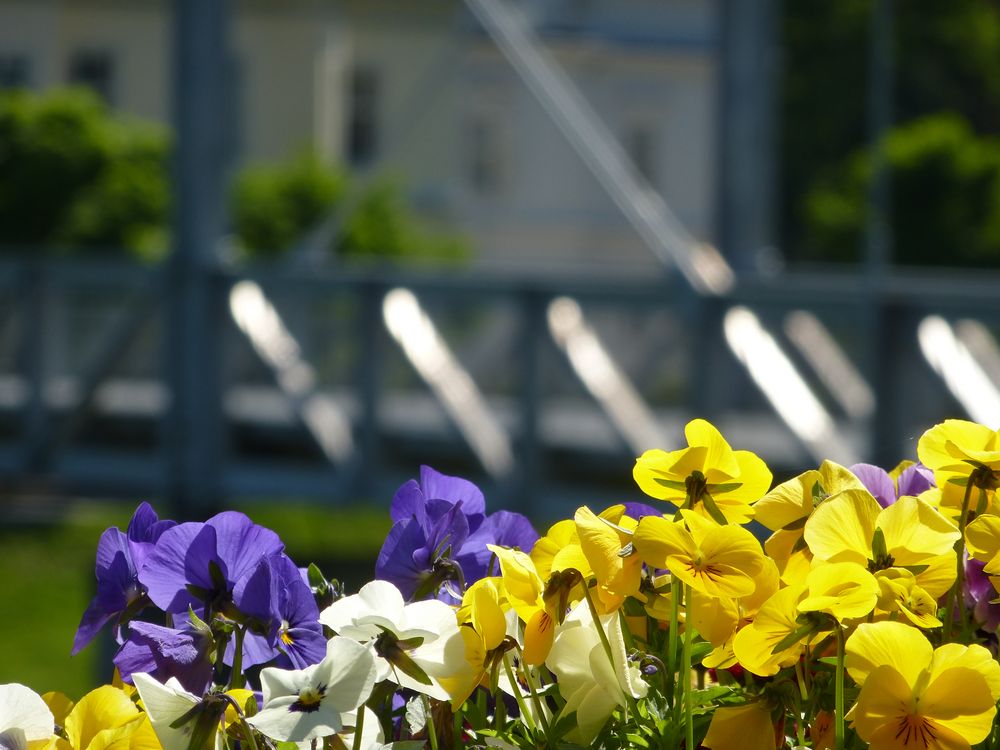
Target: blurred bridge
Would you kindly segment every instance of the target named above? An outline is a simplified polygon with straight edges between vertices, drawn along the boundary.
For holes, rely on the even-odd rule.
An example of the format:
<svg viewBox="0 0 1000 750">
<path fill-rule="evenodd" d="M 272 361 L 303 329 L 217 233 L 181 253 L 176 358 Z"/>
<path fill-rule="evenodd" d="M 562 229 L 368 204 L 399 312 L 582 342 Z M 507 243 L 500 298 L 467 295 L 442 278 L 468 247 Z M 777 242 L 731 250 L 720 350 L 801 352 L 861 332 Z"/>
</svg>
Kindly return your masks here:
<svg viewBox="0 0 1000 750">
<path fill-rule="evenodd" d="M 734 446 L 759 452 L 779 475 L 817 465 L 823 458 L 891 464 L 912 457 L 921 431 L 941 418 L 963 415 L 1000 428 L 1000 303 L 996 277 L 905 274 L 888 269 L 885 233 L 874 226 L 864 272 L 755 274 L 691 237 L 533 33 L 532 22 L 507 0 L 465 0 L 471 12 L 665 270 L 650 279 L 497 276 L 344 269 L 315 263 L 339 230 L 343 216 L 332 215 L 297 247 L 290 262 L 274 267 L 229 266 L 220 260 L 227 127 L 216 103 L 226 100 L 228 9 L 224 0 L 175 0 L 174 67 L 176 146 L 174 254 L 161 268 L 51 260 L 4 261 L 0 267 L 0 476 L 7 491 L 160 498 L 175 516 L 201 516 L 235 498 L 384 502 L 423 462 L 482 482 L 493 503 L 550 519 L 585 501 L 597 504 L 640 498 L 629 477 L 634 458 L 647 448 L 679 448 L 685 421 L 700 415 L 716 423 Z M 728 1 L 724 90 L 730 91 L 724 236 L 754 245 L 762 198 L 755 182 L 761 167 L 749 142 L 767 96 L 754 96 L 741 76 L 760 62 L 760 37 L 741 33 L 765 16 L 768 0 Z M 871 207 L 876 226 L 886 207 L 874 195 Z M 873 140 L 885 122 L 873 116 Z"/>
<path fill-rule="evenodd" d="M 816 465 L 822 458 L 890 464 L 913 455 L 920 431 L 940 417 L 963 415 L 1000 426 L 1000 303 L 993 278 L 890 277 L 875 285 L 856 275 L 821 274 L 738 279 L 725 294 L 704 297 L 678 278 L 645 282 L 481 277 L 466 275 L 293 271 L 283 268 L 219 268 L 209 274 L 213 316 L 202 321 L 218 345 L 200 368 L 203 410 L 194 415 L 194 429 L 214 455 L 203 477 L 206 497 L 274 499 L 301 497 L 328 502 L 386 499 L 422 462 L 477 478 L 488 487 L 492 501 L 550 518 L 573 504 L 638 498 L 628 479 L 634 457 L 647 448 L 683 446 L 682 425 L 695 415 L 713 419 L 736 448 L 753 449 L 781 474 Z M 163 334 L 169 322 L 170 279 L 164 270 L 95 262 L 23 262 L 0 266 L 0 299 L 5 311 L 0 336 L 0 475 L 7 489 L 128 497 L 168 497 L 176 439 Z"/>
</svg>

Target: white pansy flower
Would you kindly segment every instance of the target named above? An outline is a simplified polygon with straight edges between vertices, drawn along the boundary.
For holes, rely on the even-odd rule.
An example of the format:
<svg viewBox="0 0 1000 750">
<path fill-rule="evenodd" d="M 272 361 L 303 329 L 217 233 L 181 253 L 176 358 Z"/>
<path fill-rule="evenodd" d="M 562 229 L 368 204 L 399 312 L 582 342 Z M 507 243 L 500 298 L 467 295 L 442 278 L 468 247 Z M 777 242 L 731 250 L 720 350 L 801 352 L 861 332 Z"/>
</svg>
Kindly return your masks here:
<svg viewBox="0 0 1000 750">
<path fill-rule="evenodd" d="M 261 676 L 264 703 L 260 712 L 246 720 L 264 735 L 278 741 L 305 742 L 339 733 L 347 721 L 346 715 L 357 710 L 371 694 L 376 675 L 375 660 L 369 649 L 349 638 L 335 637 L 328 642 L 327 655 L 321 663 L 298 670 L 268 668 L 262 669 Z"/>
<path fill-rule="evenodd" d="M 600 618 L 611 646 L 612 660 L 608 659 L 586 602 L 581 602 L 572 611 L 558 629 L 546 665 L 558 678 L 561 693 L 566 700 L 562 715 L 577 712 L 577 727 L 567 737 L 584 745 L 589 744 L 616 708 L 625 705 L 628 695 L 637 699 L 645 697 L 648 689 L 637 666 L 629 664 L 620 621 L 616 613 Z"/>
<path fill-rule="evenodd" d="M 0 685 L 0 748 L 7 750 L 24 750 L 30 741 L 50 739 L 54 732 L 54 718 L 49 708 L 38 694 L 26 686 L 16 683 Z"/>
<path fill-rule="evenodd" d="M 376 580 L 364 585 L 358 594 L 337 600 L 320 614 L 320 621 L 338 634 L 370 646 L 377 658 L 377 681 L 389 679 L 404 687 L 440 700 L 449 700 L 450 696 L 440 682 L 466 667 L 464 642 L 460 633 L 454 608 L 440 601 L 430 600 L 405 604 L 401 593 L 391 582 Z"/>
<path fill-rule="evenodd" d="M 154 730 L 164 750 L 187 750 L 195 724 L 192 720 L 175 727 L 176 722 L 200 703 L 201 699 L 183 688 L 177 678 L 172 677 L 165 683 L 161 683 L 147 673 L 133 673 L 132 678 Z"/>
</svg>

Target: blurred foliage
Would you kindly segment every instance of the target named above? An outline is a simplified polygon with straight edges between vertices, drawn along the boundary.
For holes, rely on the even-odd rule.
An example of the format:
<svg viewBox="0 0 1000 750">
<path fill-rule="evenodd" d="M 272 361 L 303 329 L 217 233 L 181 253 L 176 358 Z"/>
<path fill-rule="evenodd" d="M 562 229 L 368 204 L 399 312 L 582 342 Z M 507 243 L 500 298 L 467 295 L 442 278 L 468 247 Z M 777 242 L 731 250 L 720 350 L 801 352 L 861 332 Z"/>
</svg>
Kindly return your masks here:
<svg viewBox="0 0 1000 750">
<path fill-rule="evenodd" d="M 230 206 L 230 213 L 235 232 L 244 248 L 250 255 L 263 258 L 280 256 L 302 237 L 303 233 L 321 221 L 343 197 L 346 189 L 346 176 L 321 164 L 315 157 L 305 154 L 285 164 L 249 167 L 239 174 L 234 184 Z"/>
<path fill-rule="evenodd" d="M 23 91 L 0 92 L 0 247 L 26 251 L 54 247 L 65 253 L 125 253 L 150 262 L 162 258 L 169 249 L 169 133 L 166 128 L 114 115 L 96 95 L 82 88 L 37 94 Z M 468 256 L 468 245 L 453 233 L 426 225 L 408 206 L 402 190 L 387 180 L 352 191 L 349 176 L 308 152 L 286 162 L 248 167 L 235 176 L 230 202 L 231 220 L 237 244 L 249 258 L 274 259 L 286 253 L 332 213 L 339 231 L 327 250 L 345 260 L 458 261 Z"/>
<path fill-rule="evenodd" d="M 352 193 L 347 174 L 323 164 L 314 154 L 306 153 L 289 162 L 255 166 L 245 169 L 236 179 L 230 209 L 235 233 L 245 254 L 253 258 L 276 258 L 289 251 L 297 241 L 306 239 L 328 215 L 337 230 L 327 249 L 346 261 L 461 261 L 469 255 L 467 245 L 455 235 L 428 227 L 408 208 L 402 191 L 392 182 L 383 180 Z"/>
<path fill-rule="evenodd" d="M 62 90 L 41 96 L 17 90 L 0 95 L 0 244 L 19 247 L 53 246 L 69 253 L 98 248 L 113 252 L 125 247 L 143 257 L 157 258 L 166 248 L 165 228 L 169 202 L 169 185 L 165 166 L 170 145 L 167 130 L 151 124 L 111 117 L 99 97 L 86 90 Z"/>
<path fill-rule="evenodd" d="M 924 117 L 893 129 L 885 138 L 885 157 L 891 175 L 893 195 L 890 221 L 894 235 L 894 261 L 912 264 L 936 264 L 945 259 L 949 265 L 964 266 L 1000 265 L 1000 139 L 976 137 L 965 120 L 957 114 L 946 113 Z M 864 238 L 867 215 L 866 198 L 872 176 L 872 160 L 867 150 L 856 153 L 833 180 L 815 185 L 805 199 L 811 243 L 826 259 L 851 260 Z"/>
<path fill-rule="evenodd" d="M 891 185 L 891 228 L 895 263 L 1000 265 L 1000 203 L 996 195 L 995 135 L 1000 135 L 1000 0 L 909 0 L 894 3 L 892 58 L 894 127 L 886 139 Z M 839 0 L 835 3 L 785 0 L 782 7 L 783 71 L 781 110 L 781 241 L 793 260 L 847 261 L 860 259 L 871 159 L 866 155 L 869 48 L 872 16 L 877 0 Z"/>
</svg>

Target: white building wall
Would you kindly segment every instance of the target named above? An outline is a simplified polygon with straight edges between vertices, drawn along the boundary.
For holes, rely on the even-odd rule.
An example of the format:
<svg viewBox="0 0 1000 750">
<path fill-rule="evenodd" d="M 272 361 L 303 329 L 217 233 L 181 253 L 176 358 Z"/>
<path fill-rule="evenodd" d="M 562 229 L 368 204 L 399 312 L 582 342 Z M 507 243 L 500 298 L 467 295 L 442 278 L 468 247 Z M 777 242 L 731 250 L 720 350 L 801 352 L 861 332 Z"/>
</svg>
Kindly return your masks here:
<svg viewBox="0 0 1000 750">
<path fill-rule="evenodd" d="M 356 65 L 372 69 L 377 77 L 377 159 L 371 170 L 406 183 L 419 209 L 458 225 L 471 239 L 480 263 L 525 268 L 603 267 L 658 271 L 660 266 L 555 125 L 458 0 L 345 0 L 335 3 L 312 0 L 236 0 L 233 41 L 237 59 L 237 132 L 233 134 L 242 163 L 286 158 L 310 146 L 332 161 L 345 160 L 351 72 Z M 540 37 L 613 132 L 626 139 L 638 128 L 651 138 L 649 168 L 659 192 L 697 238 L 711 241 L 715 185 L 715 0 L 534 0 L 525 4 L 538 20 Z M 23 51 L 32 59 L 32 83 L 41 89 L 65 83 L 70 57 L 81 48 L 108 49 L 115 59 L 114 105 L 129 113 L 162 121 L 169 120 L 170 28 L 167 0 L 0 0 L 0 54 Z M 475 185 L 473 159 L 476 137 L 488 140 L 492 178 L 487 188 Z"/>
</svg>

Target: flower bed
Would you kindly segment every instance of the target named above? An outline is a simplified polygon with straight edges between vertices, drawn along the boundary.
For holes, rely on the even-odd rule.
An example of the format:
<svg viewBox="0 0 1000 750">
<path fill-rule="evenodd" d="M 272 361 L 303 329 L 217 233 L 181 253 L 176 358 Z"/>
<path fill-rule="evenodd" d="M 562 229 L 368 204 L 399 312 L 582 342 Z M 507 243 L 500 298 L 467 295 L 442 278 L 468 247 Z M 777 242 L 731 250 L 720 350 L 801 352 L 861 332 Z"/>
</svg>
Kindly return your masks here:
<svg viewBox="0 0 1000 750">
<path fill-rule="evenodd" d="M 1000 575 L 1000 434 L 980 425 L 951 419 L 927 431 L 918 444 L 919 463 L 905 462 L 888 473 L 866 464 L 845 468 L 830 462 L 774 487 L 765 462 L 747 450 L 732 450 L 713 425 L 697 419 L 686 426 L 687 448 L 648 451 L 637 460 L 633 477 L 652 503 L 616 505 L 597 512 L 585 507 L 539 536 L 525 517 L 504 511 L 487 515 L 483 495 L 472 483 L 427 469 L 398 490 L 390 505 L 393 524 L 376 562 L 375 579 L 353 594 L 315 567 L 298 568 L 275 533 L 230 510 L 199 524 L 160 520 L 150 505 L 140 504 L 126 530 L 108 528 L 97 543 L 97 594 L 82 617 L 72 652 L 82 650 L 106 627 L 116 636 L 115 680 L 74 701 L 56 692 L 40 696 L 18 683 L 0 686 L 0 746 L 5 750 L 271 749 L 469 747 L 627 747 L 773 750 L 786 747 L 959 748 L 1000 745 L 995 706 L 1000 696 L 995 585 Z M 745 526 L 753 518 L 772 532 L 762 545 Z"/>
</svg>

